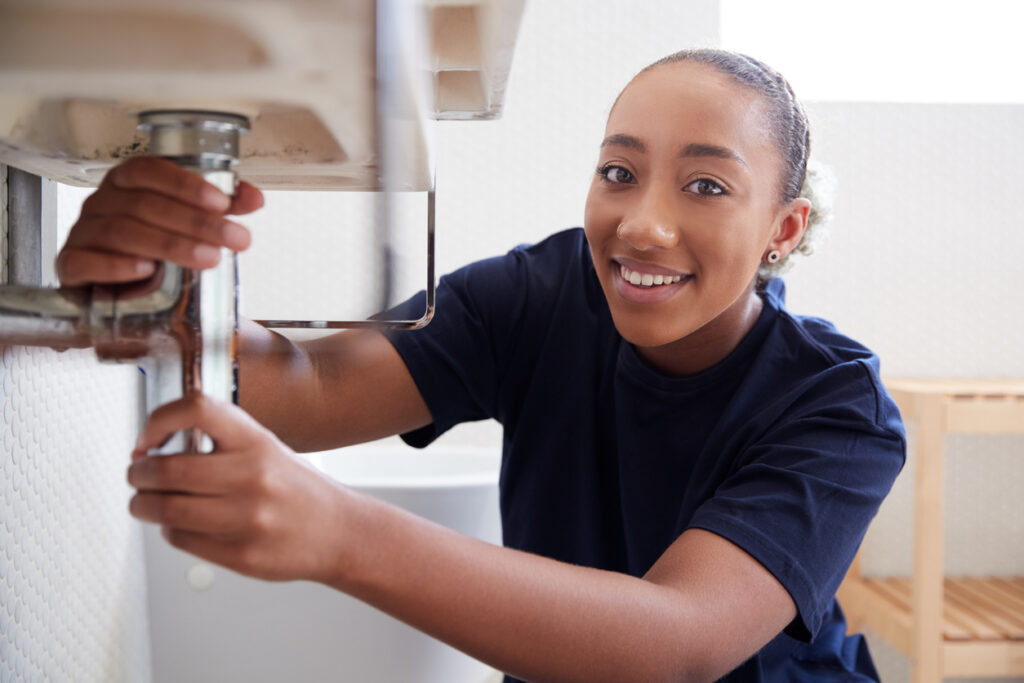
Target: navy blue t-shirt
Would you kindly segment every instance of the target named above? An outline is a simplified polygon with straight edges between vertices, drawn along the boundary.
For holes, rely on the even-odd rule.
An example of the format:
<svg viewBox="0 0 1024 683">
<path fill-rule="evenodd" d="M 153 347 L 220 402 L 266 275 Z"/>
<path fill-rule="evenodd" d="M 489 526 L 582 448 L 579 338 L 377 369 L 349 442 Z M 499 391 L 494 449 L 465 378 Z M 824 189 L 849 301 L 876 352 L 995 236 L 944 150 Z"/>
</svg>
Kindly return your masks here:
<svg viewBox="0 0 1024 683">
<path fill-rule="evenodd" d="M 796 604 L 798 615 L 785 631 L 723 681 L 821 681 L 878 679 L 862 638 L 849 637 L 834 595 L 872 517 L 905 461 L 905 436 L 897 408 L 880 382 L 877 356 L 821 319 L 791 315 L 784 308 L 782 281 L 771 280 L 762 294 L 764 308 L 754 327 L 724 360 L 694 375 L 673 378 L 649 367 L 616 331 L 581 229 L 559 232 L 540 243 L 467 266 L 441 279 L 434 321 L 419 331 L 388 332 L 430 410 L 433 424 L 402 436 L 411 445 L 424 446 L 457 423 L 494 417 L 505 427 L 499 496 L 505 545 L 570 563 L 642 576 L 686 528 L 702 528 L 724 537 L 754 557 L 784 585 Z M 398 307 L 411 317 L 423 307 L 421 296 Z"/>
</svg>

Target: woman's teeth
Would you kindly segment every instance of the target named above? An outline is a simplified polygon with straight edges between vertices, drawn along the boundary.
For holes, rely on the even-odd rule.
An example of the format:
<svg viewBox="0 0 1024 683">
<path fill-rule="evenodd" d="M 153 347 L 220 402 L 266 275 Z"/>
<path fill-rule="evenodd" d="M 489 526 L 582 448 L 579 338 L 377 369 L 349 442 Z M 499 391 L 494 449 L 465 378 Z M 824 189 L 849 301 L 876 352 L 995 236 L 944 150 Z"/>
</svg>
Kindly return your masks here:
<svg viewBox="0 0 1024 683">
<path fill-rule="evenodd" d="M 637 271 L 632 271 L 624 266 L 620 266 L 621 272 L 621 277 L 626 281 L 636 286 L 648 287 L 671 284 L 678 282 L 682 279 L 683 275 L 668 276 L 664 276 L 660 274 L 654 275 L 647 273 L 641 273 Z"/>
</svg>

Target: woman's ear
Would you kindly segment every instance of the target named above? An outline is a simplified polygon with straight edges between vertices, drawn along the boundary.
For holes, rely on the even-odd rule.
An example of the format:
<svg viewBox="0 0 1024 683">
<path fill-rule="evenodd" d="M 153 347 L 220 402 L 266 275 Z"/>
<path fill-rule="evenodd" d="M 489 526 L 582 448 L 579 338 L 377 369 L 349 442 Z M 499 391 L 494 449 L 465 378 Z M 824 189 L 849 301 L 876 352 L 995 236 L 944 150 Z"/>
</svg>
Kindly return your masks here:
<svg viewBox="0 0 1024 683">
<path fill-rule="evenodd" d="M 807 227 L 808 217 L 812 203 L 807 198 L 798 197 L 780 211 L 776 221 L 776 226 L 772 238 L 767 246 L 767 251 L 779 250 L 783 257 L 789 254 L 799 243 Z"/>
</svg>

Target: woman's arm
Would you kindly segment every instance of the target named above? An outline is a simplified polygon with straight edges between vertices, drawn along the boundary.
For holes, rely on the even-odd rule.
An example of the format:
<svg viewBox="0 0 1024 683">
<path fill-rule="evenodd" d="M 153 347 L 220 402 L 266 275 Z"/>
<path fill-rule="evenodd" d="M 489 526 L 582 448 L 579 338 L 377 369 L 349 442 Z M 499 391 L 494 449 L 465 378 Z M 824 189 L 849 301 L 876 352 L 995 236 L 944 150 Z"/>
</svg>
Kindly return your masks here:
<svg viewBox="0 0 1024 683">
<path fill-rule="evenodd" d="M 400 355 L 381 333 L 373 330 L 348 330 L 320 339 L 297 343 L 244 319 L 240 326 L 241 342 L 239 356 L 240 405 L 294 450 L 304 452 L 330 449 L 377 439 L 423 427 L 431 422 L 430 413 Z"/>
<path fill-rule="evenodd" d="M 130 504 L 133 516 L 163 525 L 166 539 L 181 549 L 248 575 L 271 580 L 311 579 L 347 592 L 494 666 L 528 681 L 713 681 L 742 663 L 781 631 L 796 615 L 794 603 L 780 583 L 751 556 L 723 538 L 702 530 L 686 530 L 643 578 L 575 566 L 477 541 L 342 486 L 296 460 L 276 438 L 236 407 L 201 398 L 171 404 L 155 411 L 142 435 L 127 478 L 139 491 Z M 164 435 L 194 425 L 214 437 L 219 451 L 209 455 L 144 456 Z"/>
<path fill-rule="evenodd" d="M 375 500 L 363 498 L 345 526 L 348 540 L 360 552 L 347 551 L 328 584 L 363 600 L 497 668 L 529 681 L 644 682 L 715 681 L 742 663 L 775 637 L 796 615 L 794 603 L 782 585 L 746 552 L 719 536 L 698 529 L 686 530 L 643 578 L 577 566 L 492 545 L 462 535 Z"/>
</svg>

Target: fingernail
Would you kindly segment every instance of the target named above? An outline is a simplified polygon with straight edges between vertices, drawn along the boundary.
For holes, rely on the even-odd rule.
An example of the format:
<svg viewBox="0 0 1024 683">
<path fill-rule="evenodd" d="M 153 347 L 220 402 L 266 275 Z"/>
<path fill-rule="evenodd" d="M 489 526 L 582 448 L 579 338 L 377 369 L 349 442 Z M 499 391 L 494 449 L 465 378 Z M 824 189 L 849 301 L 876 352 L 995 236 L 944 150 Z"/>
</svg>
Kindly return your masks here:
<svg viewBox="0 0 1024 683">
<path fill-rule="evenodd" d="M 196 260 L 202 262 L 216 263 L 219 260 L 220 252 L 219 248 L 204 244 L 198 244 L 193 249 L 193 255 Z"/>
<path fill-rule="evenodd" d="M 131 460 L 133 463 L 147 456 L 146 450 L 134 449 L 131 454 Z"/>
<path fill-rule="evenodd" d="M 139 276 L 150 276 L 155 270 L 155 262 L 148 260 L 138 260 L 135 264 L 135 274 Z"/>
<path fill-rule="evenodd" d="M 224 239 L 227 246 L 233 250 L 238 251 L 244 250 L 249 246 L 250 240 L 248 230 L 242 226 L 232 222 L 226 221 L 224 224 Z"/>
<path fill-rule="evenodd" d="M 231 206 L 231 199 L 225 194 L 211 185 L 206 185 L 202 187 L 200 199 L 203 205 L 208 208 L 215 211 L 225 211 Z"/>
</svg>

